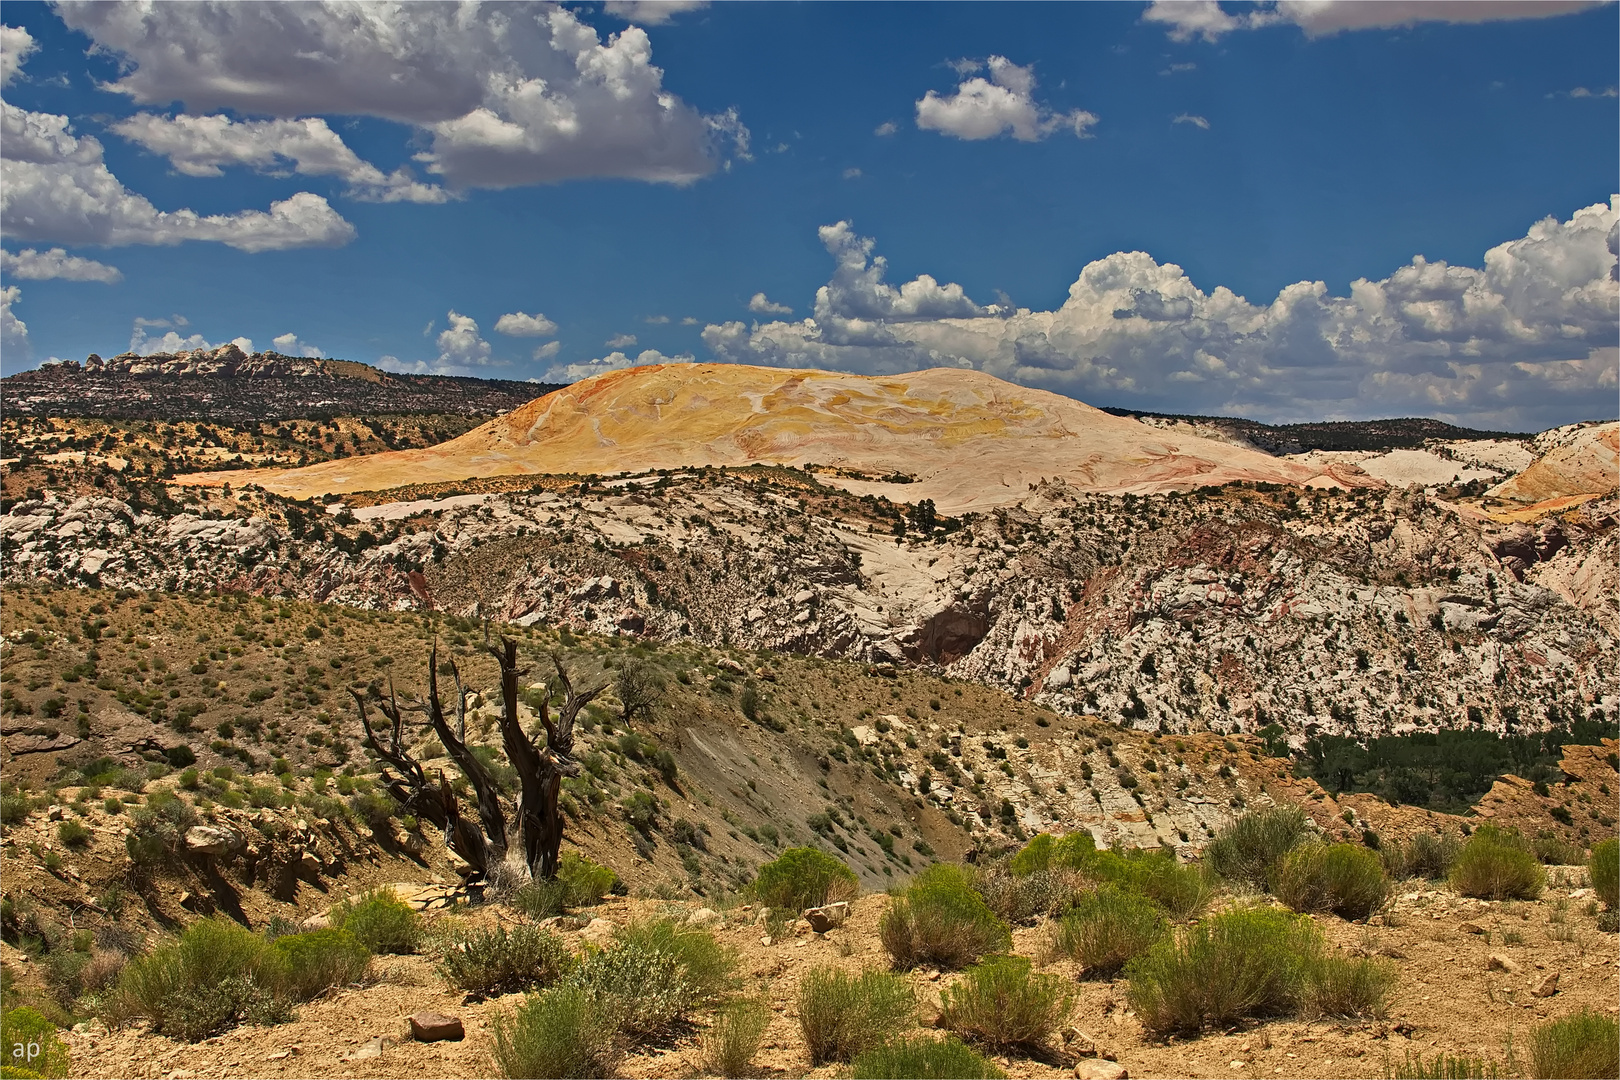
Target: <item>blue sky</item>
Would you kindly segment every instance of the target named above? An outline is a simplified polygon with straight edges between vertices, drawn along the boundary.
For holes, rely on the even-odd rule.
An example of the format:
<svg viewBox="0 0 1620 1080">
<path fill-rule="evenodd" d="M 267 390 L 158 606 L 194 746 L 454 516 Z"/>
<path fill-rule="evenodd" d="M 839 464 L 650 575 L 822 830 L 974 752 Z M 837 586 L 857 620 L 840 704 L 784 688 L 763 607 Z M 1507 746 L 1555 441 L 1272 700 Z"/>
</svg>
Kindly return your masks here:
<svg viewBox="0 0 1620 1080">
<path fill-rule="evenodd" d="M 679 358 L 891 372 L 958 364 L 1103 404 L 1292 420 L 1420 414 L 1521 430 L 1616 413 L 1619 336 L 1613 275 L 1620 144 L 1617 6 L 1575 3 L 981 4 L 663 4 L 436 6 L 30 4 L 5 2 L 2 366 L 8 373 L 53 358 L 214 345 L 230 341 L 414 369 L 510 378 L 575 378 L 624 364 Z"/>
</svg>

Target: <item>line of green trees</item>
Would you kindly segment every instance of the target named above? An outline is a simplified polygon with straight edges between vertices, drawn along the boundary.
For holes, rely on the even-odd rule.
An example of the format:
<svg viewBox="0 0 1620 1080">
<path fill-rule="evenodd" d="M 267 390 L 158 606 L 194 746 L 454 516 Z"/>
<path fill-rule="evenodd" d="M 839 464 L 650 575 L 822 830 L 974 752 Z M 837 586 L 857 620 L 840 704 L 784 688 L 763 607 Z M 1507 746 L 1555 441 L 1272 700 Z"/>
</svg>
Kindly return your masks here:
<svg viewBox="0 0 1620 1080">
<path fill-rule="evenodd" d="M 1441 812 L 1461 812 L 1482 797 L 1499 777 L 1511 773 L 1536 783 L 1551 783 L 1562 779 L 1559 765 L 1564 745 L 1597 745 L 1603 737 L 1615 738 L 1620 727 L 1606 720 L 1578 719 L 1541 733 L 1505 736 L 1486 731 L 1447 730 L 1378 737 L 1361 742 L 1348 736 L 1322 735 L 1309 739 L 1296 759 L 1296 774 L 1310 776 L 1331 793 L 1370 792 L 1393 802 L 1422 806 Z"/>
</svg>

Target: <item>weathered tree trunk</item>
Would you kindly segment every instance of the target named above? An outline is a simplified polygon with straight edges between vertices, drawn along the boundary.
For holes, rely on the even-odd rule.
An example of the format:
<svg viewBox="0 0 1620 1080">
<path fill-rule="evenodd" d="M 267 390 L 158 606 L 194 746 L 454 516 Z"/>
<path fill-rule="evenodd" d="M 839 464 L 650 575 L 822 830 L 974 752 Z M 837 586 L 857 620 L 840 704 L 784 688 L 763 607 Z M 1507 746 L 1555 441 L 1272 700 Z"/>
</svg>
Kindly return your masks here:
<svg viewBox="0 0 1620 1080">
<path fill-rule="evenodd" d="M 427 780 L 424 771 L 402 744 L 403 714 L 392 694 L 388 702 L 379 702 L 379 708 L 390 722 L 389 743 L 385 746 L 371 727 L 363 698 L 352 690 L 366 735 L 363 745 L 387 765 L 391 765 L 400 775 L 392 776 L 386 767 L 379 770 L 385 788 L 405 812 L 427 821 L 442 830 L 446 844 L 478 874 L 487 876 L 490 853 L 483 833 L 460 816 L 456 798 L 440 771 L 437 784 Z"/>
<path fill-rule="evenodd" d="M 442 828 L 447 845 L 483 877 L 506 858 L 508 847 L 507 818 L 494 779 L 465 742 L 465 691 L 456 664 L 450 663 L 457 685 L 457 727 L 453 730 L 445 715 L 439 695 L 436 645 L 429 655 L 429 696 L 409 708 L 425 714 L 437 736 L 476 793 L 481 828 L 461 816 L 458 799 L 440 771 L 436 783 L 428 780 L 422 768 L 403 745 L 403 711 L 393 696 L 377 704 L 392 725 L 386 745 L 370 726 L 364 698 L 352 691 L 366 734 L 363 744 L 384 764 L 380 772 L 384 787 L 404 810 Z M 559 804 L 561 779 L 581 774 L 581 766 L 573 757 L 573 729 L 579 711 L 606 688 L 605 683 L 582 691 L 576 690 L 559 655 L 551 654 L 564 700 L 553 723 L 548 698 L 540 703 L 539 719 L 547 735 L 541 746 L 523 729 L 520 716 L 516 641 L 503 638 L 500 648 L 488 647 L 501 669 L 502 711 L 500 723 L 504 750 L 520 781 L 517 811 L 527 865 L 534 880 L 551 880 L 557 875 L 563 830 Z"/>
<path fill-rule="evenodd" d="M 526 861 L 534 880 L 550 880 L 556 877 L 564 828 L 558 804 L 562 777 L 579 775 L 582 767 L 573 758 L 573 727 L 578 711 L 606 688 L 602 684 L 581 693 L 575 690 L 558 656 L 552 656 L 565 697 L 555 724 L 550 717 L 549 699 L 541 702 L 538 716 L 546 732 L 545 746 L 538 746 L 522 728 L 519 710 L 517 651 L 516 641 L 504 637 L 500 648 L 488 648 L 501 667 L 503 707 L 501 723 L 505 753 L 520 777 L 519 817 L 522 829 Z"/>
</svg>

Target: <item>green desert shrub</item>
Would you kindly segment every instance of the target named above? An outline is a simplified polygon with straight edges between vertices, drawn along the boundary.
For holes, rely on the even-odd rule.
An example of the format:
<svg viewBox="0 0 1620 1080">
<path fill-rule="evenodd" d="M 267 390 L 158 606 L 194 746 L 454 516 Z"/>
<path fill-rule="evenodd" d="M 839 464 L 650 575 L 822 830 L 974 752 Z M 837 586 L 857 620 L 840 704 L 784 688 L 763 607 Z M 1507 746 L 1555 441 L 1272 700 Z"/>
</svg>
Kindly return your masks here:
<svg viewBox="0 0 1620 1080">
<path fill-rule="evenodd" d="M 1347 920 L 1365 919 L 1382 905 L 1388 893 L 1388 879 L 1378 853 L 1359 845 L 1307 843 L 1296 847 L 1284 855 L 1275 868 L 1271 887 L 1277 898 L 1297 912 L 1332 912 Z"/>
<path fill-rule="evenodd" d="M 1593 889 L 1606 907 L 1612 910 L 1620 906 L 1620 840 L 1610 837 L 1595 845 L 1592 849 L 1588 864 Z"/>
<path fill-rule="evenodd" d="M 1362 967 L 1341 958 L 1324 955 L 1323 937 L 1308 917 L 1270 908 L 1234 909 L 1162 940 L 1127 965 L 1128 997 L 1145 1028 L 1152 1034 L 1195 1033 L 1207 1025 L 1229 1025 L 1241 1020 L 1319 1011 L 1331 1015 L 1380 1015 L 1394 978 L 1392 969 L 1380 963 Z"/>
<path fill-rule="evenodd" d="M 1273 868 L 1282 856 L 1314 832 L 1309 818 L 1300 808 L 1290 805 L 1280 805 L 1247 812 L 1221 830 L 1205 851 L 1205 861 L 1216 874 L 1228 881 L 1263 891 L 1268 887 Z"/>
<path fill-rule="evenodd" d="M 1167 932 L 1168 926 L 1163 910 L 1144 896 L 1106 885 L 1081 898 L 1053 928 L 1052 951 L 1079 963 L 1083 978 L 1110 978 Z"/>
<path fill-rule="evenodd" d="M 589 955 L 570 976 L 570 980 L 590 993 L 604 1014 L 612 1016 L 619 1030 L 633 1038 L 666 1034 L 677 1024 L 687 1020 L 692 1012 L 718 1004 L 734 986 L 735 953 L 720 944 L 710 931 L 688 927 L 665 917 L 640 921 L 618 929 L 609 948 Z"/>
<path fill-rule="evenodd" d="M 844 863 L 814 847 L 798 847 L 787 849 L 775 859 L 761 867 L 751 887 L 752 895 L 763 905 L 801 910 L 839 900 L 853 899 L 859 892 L 857 876 Z"/>
<path fill-rule="evenodd" d="M 1095 841 L 1089 832 L 1081 830 L 1058 837 L 1047 833 L 1038 834 L 1008 861 L 1008 869 L 1014 874 L 1025 875 L 1041 871 L 1057 869 L 1081 870 L 1095 849 Z"/>
<path fill-rule="evenodd" d="M 1396 969 L 1390 961 L 1380 958 L 1355 958 L 1326 954 L 1312 958 L 1305 970 L 1298 1009 L 1303 1015 L 1341 1018 L 1384 1016 L 1389 995 L 1397 979 Z"/>
<path fill-rule="evenodd" d="M 1057 976 L 1032 973 L 1029 959 L 1015 955 L 997 955 L 968 970 L 963 978 L 943 992 L 940 1025 L 968 1041 L 999 1051 L 1040 1052 L 1066 1017 L 1073 1002 L 1064 980 Z"/>
<path fill-rule="evenodd" d="M 15 1070 L 12 1075 L 56 1078 L 68 1076 L 72 1069 L 71 1056 L 66 1045 L 57 1033 L 57 1026 L 33 1008 L 19 1006 L 0 1015 L 0 1064 L 9 1070 Z"/>
<path fill-rule="evenodd" d="M 974 887 L 970 875 L 959 865 L 940 863 L 921 873 L 901 898 L 894 900 L 880 921 L 879 936 L 897 968 L 906 970 L 928 962 L 950 969 L 962 968 L 987 955 L 1011 948 L 1010 928 L 991 911 Z"/>
<path fill-rule="evenodd" d="M 1457 856 L 1450 872 L 1451 885 L 1462 895 L 1488 900 L 1535 899 L 1545 885 L 1545 873 L 1530 846 L 1517 831 L 1482 824 L 1473 834 Z"/>
<path fill-rule="evenodd" d="M 279 954 L 283 972 L 283 988 L 289 996 L 307 1002 L 333 988 L 349 985 L 360 980 L 367 970 L 371 951 L 351 930 L 333 928 L 304 933 L 290 934 L 276 938 L 271 947 Z"/>
<path fill-rule="evenodd" d="M 1023 848 L 1011 857 L 1007 868 L 1014 874 L 1021 876 L 1048 869 L 1056 839 L 1051 833 L 1038 833 Z"/>
<path fill-rule="evenodd" d="M 496 1063 L 501 1075 L 510 1078 L 596 1078 L 613 1076 L 619 1055 L 612 1018 L 603 1013 L 594 997 L 580 985 L 559 985 L 531 995 L 513 1013 L 496 1012 L 491 1023 Z"/>
<path fill-rule="evenodd" d="M 561 854 L 557 878 L 566 884 L 569 891 L 568 900 L 569 906 L 595 906 L 619 884 L 618 875 L 610 868 L 598 863 L 586 856 L 571 851 Z"/>
<path fill-rule="evenodd" d="M 967 1080 L 1002 1080 L 1007 1075 L 992 1062 L 954 1037 L 937 1039 L 927 1035 L 892 1040 L 865 1051 L 854 1058 L 850 1072 L 851 1080 L 947 1080 L 952 1077 Z"/>
<path fill-rule="evenodd" d="M 439 973 L 449 984 L 480 999 L 550 985 L 573 967 L 572 954 L 558 936 L 534 926 L 518 924 L 509 930 L 504 927 L 453 930 L 446 941 L 439 964 Z"/>
<path fill-rule="evenodd" d="M 332 912 L 332 926 L 349 932 L 374 954 L 410 954 L 416 951 L 422 936 L 422 917 L 390 889 L 380 888 L 367 893 L 356 901 L 340 903 Z"/>
<path fill-rule="evenodd" d="M 727 1003 L 720 1011 L 704 1036 L 703 1045 L 705 1067 L 714 1075 L 730 1078 L 754 1075 L 752 1064 L 772 1015 L 768 1004 L 756 998 L 739 998 Z"/>
<path fill-rule="evenodd" d="M 903 977 L 872 969 L 853 975 L 829 966 L 808 971 L 798 986 L 798 1019 L 813 1066 L 833 1061 L 848 1061 L 867 1050 L 886 1042 L 892 1035 L 913 1025 L 917 1005 L 912 987 Z"/>
<path fill-rule="evenodd" d="M 201 920 L 186 929 L 178 939 L 130 962 L 124 966 L 110 1011 L 114 1019 L 147 1018 L 155 1031 L 188 1041 L 196 1041 L 241 1022 L 276 1023 L 290 1016 L 287 958 L 263 938 L 234 923 L 218 918 Z"/>
<path fill-rule="evenodd" d="M 1446 878 L 1458 853 L 1459 845 L 1455 838 L 1432 832 L 1420 832 L 1412 836 L 1403 847 L 1405 869 L 1409 875 L 1437 881 Z"/>
<path fill-rule="evenodd" d="M 1539 1025 L 1531 1032 L 1530 1045 L 1532 1075 L 1567 1080 L 1591 1080 L 1620 1076 L 1620 1027 L 1615 1018 L 1585 1009 L 1565 1017 Z"/>
<path fill-rule="evenodd" d="M 538 919 L 558 914 L 570 908 L 596 905 L 618 885 L 619 879 L 613 870 L 575 852 L 566 852 L 561 857 L 556 878 L 551 881 L 530 881 L 519 887 L 512 899 L 512 905 L 530 917 Z"/>
<path fill-rule="evenodd" d="M 1587 853 L 1581 846 L 1553 837 L 1538 837 L 1531 842 L 1533 852 L 1543 865 L 1567 866 L 1583 865 L 1587 863 Z"/>
<path fill-rule="evenodd" d="M 1098 881 L 1110 883 L 1141 894 L 1156 902 L 1178 921 L 1197 917 L 1207 904 L 1212 891 L 1208 877 L 1200 867 L 1181 864 L 1173 851 L 1161 848 L 1095 852 L 1085 863 L 1085 872 Z"/>
</svg>

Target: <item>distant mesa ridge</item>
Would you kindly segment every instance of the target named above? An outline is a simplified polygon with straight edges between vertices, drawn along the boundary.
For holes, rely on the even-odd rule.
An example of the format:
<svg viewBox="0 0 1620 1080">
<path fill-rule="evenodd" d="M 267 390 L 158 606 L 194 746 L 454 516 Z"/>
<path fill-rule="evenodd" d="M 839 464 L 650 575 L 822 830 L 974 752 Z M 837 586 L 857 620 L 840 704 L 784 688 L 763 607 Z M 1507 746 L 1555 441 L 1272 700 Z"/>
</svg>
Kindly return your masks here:
<svg viewBox="0 0 1620 1080">
<path fill-rule="evenodd" d="M 449 414 L 490 417 L 516 408 L 558 385 L 520 381 L 390 372 L 356 361 L 288 356 L 273 351 L 248 353 L 229 343 L 214 348 L 145 355 L 128 352 L 106 359 L 92 353 L 84 362 L 62 360 L 0 379 L 0 408 L 17 415 L 245 423 L 327 417 L 342 414 Z"/>
</svg>

